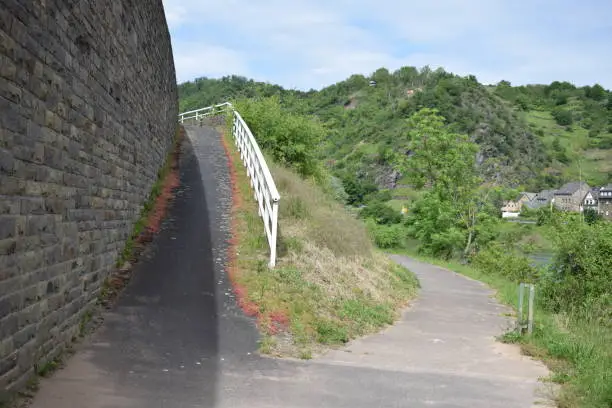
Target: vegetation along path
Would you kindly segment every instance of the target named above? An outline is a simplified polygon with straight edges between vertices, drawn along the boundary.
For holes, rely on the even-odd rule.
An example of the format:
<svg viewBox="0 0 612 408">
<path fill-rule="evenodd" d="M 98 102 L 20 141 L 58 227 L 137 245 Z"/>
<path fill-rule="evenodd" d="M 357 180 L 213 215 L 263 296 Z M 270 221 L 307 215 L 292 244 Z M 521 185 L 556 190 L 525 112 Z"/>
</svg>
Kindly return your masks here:
<svg viewBox="0 0 612 408">
<path fill-rule="evenodd" d="M 401 257 L 394 257 L 417 274 L 423 283 L 420 298 L 404 315 L 401 322 L 382 333 L 365 338 L 311 361 L 283 360 L 257 356 L 255 325 L 242 316 L 235 306 L 224 272 L 230 198 L 227 164 L 219 134 L 208 128 L 188 128 L 182 156 L 180 189 L 166 225 L 154 243 L 150 258 L 138 264 L 132 281 L 99 331 L 51 378 L 43 381 L 33 403 L 34 408 L 183 407 L 422 407 L 448 407 L 493 408 L 530 407 L 535 402 L 539 378 L 548 374 L 543 366 L 518 354 L 514 347 L 495 342 L 494 337 L 502 333 L 508 322 L 502 315 L 506 311 L 493 300 L 491 291 L 480 284 L 443 269 Z"/>
</svg>

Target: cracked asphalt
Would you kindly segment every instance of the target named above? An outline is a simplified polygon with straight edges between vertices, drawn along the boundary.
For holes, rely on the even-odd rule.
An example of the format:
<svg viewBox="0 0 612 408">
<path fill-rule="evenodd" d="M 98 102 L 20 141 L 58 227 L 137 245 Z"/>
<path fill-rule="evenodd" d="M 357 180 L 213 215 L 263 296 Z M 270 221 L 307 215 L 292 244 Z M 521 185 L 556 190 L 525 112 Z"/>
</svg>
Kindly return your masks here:
<svg viewBox="0 0 612 408">
<path fill-rule="evenodd" d="M 227 161 L 218 133 L 210 128 L 186 127 L 187 133 L 181 160 L 181 186 L 161 232 L 150 249 L 151 256 L 136 264 L 132 280 L 99 330 L 68 360 L 66 367 L 43 381 L 32 404 L 33 408 L 69 408 L 330 407 L 347 408 L 396 407 L 495 408 L 532 407 L 545 391 L 538 379 L 548 374 L 541 364 L 519 354 L 515 347 L 498 343 L 493 339 L 507 328 L 509 321 L 502 315 L 506 310 L 493 299 L 492 292 L 483 285 L 446 270 L 397 255 L 394 260 L 407 266 L 418 275 L 422 285 L 420 296 L 397 324 L 378 334 L 366 337 L 311 361 L 282 360 L 263 357 L 256 354 L 258 336 L 254 323 L 237 308 L 224 272 L 230 221 L 231 195 Z"/>
</svg>

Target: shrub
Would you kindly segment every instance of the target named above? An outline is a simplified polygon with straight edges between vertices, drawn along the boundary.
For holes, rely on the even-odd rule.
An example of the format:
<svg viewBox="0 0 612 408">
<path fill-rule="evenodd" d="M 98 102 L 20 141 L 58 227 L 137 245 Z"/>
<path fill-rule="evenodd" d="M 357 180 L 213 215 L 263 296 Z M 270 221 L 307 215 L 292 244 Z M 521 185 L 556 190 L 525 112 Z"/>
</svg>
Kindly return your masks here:
<svg viewBox="0 0 612 408">
<path fill-rule="evenodd" d="M 365 218 L 369 218 L 375 220 L 377 224 L 386 225 L 397 224 L 402 221 L 402 217 L 400 213 L 394 209 L 387 205 L 381 202 L 374 202 L 363 208 L 360 212 L 360 217 Z"/>
<path fill-rule="evenodd" d="M 318 176 L 320 169 L 316 155 L 319 143 L 325 135 L 325 129 L 319 121 L 314 118 L 291 113 L 282 109 L 277 96 L 267 98 L 238 100 L 234 104 L 236 108 L 250 128 L 256 138 L 261 149 L 271 154 L 275 161 L 293 168 L 302 176 Z"/>
<path fill-rule="evenodd" d="M 561 108 L 558 107 L 552 110 L 552 115 L 557 123 L 558 124 L 562 126 L 568 126 L 572 124 L 573 122 L 573 117 L 571 111 Z"/>
<path fill-rule="evenodd" d="M 555 236 L 556 248 L 553 263 L 542 280 L 541 291 L 545 301 L 545 305 L 552 311 L 556 312 L 563 311 L 584 313 L 598 319 L 603 317 L 612 318 L 612 268 L 610 268 L 610 259 L 612 259 L 612 223 L 595 223 L 591 225 L 585 224 L 574 218 L 564 217 L 563 222 L 558 223 Z M 606 317 L 600 314 L 607 310 Z"/>
<path fill-rule="evenodd" d="M 491 243 L 488 247 L 475 255 L 472 259 L 475 266 L 485 272 L 498 274 L 516 283 L 522 282 L 533 283 L 537 280 L 539 274 L 537 269 L 533 266 L 528 258 L 515 252 L 497 243 Z"/>
<path fill-rule="evenodd" d="M 374 242 L 379 248 L 386 249 L 399 248 L 403 247 L 406 235 L 406 231 L 401 224 L 387 225 L 379 225 L 372 219 L 368 219 L 366 223 L 371 236 Z"/>
</svg>

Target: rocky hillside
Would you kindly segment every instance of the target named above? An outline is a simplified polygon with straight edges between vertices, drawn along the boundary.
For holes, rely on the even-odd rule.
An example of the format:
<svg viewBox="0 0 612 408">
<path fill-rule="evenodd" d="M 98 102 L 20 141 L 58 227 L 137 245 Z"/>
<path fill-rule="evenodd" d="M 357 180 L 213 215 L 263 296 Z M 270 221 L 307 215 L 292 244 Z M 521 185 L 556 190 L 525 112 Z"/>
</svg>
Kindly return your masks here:
<svg viewBox="0 0 612 408">
<path fill-rule="evenodd" d="M 181 109 L 186 110 L 232 99 L 278 95 L 283 108 L 296 113 L 316 115 L 327 127 L 327 136 L 317 155 L 345 182 L 369 191 L 372 187 L 394 188 L 402 184 L 401 175 L 393 170 L 391 159 L 396 152 L 408 154 L 407 118 L 423 107 L 436 108 L 454 131 L 467 134 L 480 146 L 478 162 L 484 175 L 503 184 L 536 190 L 550 186 L 556 186 L 581 174 L 594 185 L 609 181 L 612 171 L 612 117 L 610 92 L 598 86 L 578 88 L 568 83 L 514 87 L 505 81 L 495 86 L 481 85 L 474 76 L 460 77 L 438 69 L 404 67 L 394 72 L 381 68 L 368 77 L 357 75 L 318 91 L 300 92 L 235 76 L 227 77 L 218 80 L 203 78 L 180 85 Z"/>
</svg>

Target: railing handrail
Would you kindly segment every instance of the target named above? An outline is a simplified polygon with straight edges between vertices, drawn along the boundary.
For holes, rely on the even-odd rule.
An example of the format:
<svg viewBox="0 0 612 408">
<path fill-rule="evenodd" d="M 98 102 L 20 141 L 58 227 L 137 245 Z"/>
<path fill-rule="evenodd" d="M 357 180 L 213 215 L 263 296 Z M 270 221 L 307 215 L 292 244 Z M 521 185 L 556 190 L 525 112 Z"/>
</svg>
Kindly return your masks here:
<svg viewBox="0 0 612 408">
<path fill-rule="evenodd" d="M 199 112 L 225 106 L 233 107 L 231 103 L 229 102 L 224 102 L 224 103 L 213 105 L 206 107 L 180 113 L 179 116 L 181 116 L 185 115 Z"/>
<path fill-rule="evenodd" d="M 229 108 L 234 117 L 232 133 L 251 184 L 258 206 L 258 211 L 264 222 L 264 228 L 270 248 L 270 257 L 269 266 L 274 268 L 276 260 L 276 246 L 278 226 L 278 205 L 281 198 L 262 152 L 252 132 L 242 117 L 230 102 L 223 103 L 185 112 L 179 114 L 179 120 L 182 124 L 187 120 L 195 119 L 195 124 L 202 124 L 204 119 L 208 116 L 226 111 L 219 108 Z"/>
<path fill-rule="evenodd" d="M 273 178 L 262 153 L 255 138 L 250 129 L 239 113 L 234 109 L 234 114 L 238 120 L 244 127 L 247 133 L 249 139 L 253 146 L 257 159 L 263 164 L 262 169 L 265 180 L 270 190 L 270 194 L 273 201 L 277 202 L 281 199 L 277 189 Z"/>
</svg>

